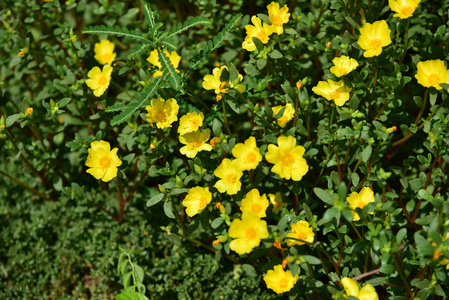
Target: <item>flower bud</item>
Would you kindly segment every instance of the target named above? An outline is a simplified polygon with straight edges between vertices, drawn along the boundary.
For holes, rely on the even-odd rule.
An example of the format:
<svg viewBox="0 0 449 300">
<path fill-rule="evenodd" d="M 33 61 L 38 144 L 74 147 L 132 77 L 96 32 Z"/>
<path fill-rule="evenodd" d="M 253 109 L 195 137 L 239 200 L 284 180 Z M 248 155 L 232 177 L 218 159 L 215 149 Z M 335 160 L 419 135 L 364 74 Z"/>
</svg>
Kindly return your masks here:
<svg viewBox="0 0 449 300">
<path fill-rule="evenodd" d="M 33 109 L 34 108 L 31 107 L 27 108 L 26 113 L 26 115 L 31 115 L 33 113 Z"/>
</svg>

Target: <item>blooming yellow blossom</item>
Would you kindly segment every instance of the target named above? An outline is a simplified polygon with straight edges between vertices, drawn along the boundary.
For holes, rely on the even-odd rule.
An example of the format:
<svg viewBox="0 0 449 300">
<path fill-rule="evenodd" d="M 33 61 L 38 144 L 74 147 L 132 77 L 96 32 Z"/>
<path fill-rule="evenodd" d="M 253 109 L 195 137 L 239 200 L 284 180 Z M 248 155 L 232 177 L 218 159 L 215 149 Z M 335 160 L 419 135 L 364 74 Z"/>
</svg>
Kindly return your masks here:
<svg viewBox="0 0 449 300">
<path fill-rule="evenodd" d="M 352 89 L 346 86 L 343 81 L 335 82 L 329 78 L 327 81 L 319 81 L 317 86 L 313 87 L 312 91 L 328 100 L 333 100 L 337 106 L 342 106 L 345 102 L 349 100 L 350 94 Z"/>
<path fill-rule="evenodd" d="M 278 294 L 290 291 L 296 283 L 298 278 L 297 274 L 294 278 L 290 270 L 284 271 L 282 265 L 276 265 L 273 270 L 269 270 L 263 278 L 267 286 L 267 288 L 271 289 Z"/>
<path fill-rule="evenodd" d="M 190 158 L 194 158 L 198 152 L 203 151 L 208 151 L 212 150 L 212 146 L 206 143 L 210 137 L 210 129 L 206 129 L 206 132 L 201 132 L 200 130 L 183 135 L 179 136 L 179 140 L 181 143 L 187 145 L 180 149 L 180 153 L 185 155 Z"/>
<path fill-rule="evenodd" d="M 192 217 L 200 212 L 205 209 L 207 205 L 211 202 L 212 198 L 212 193 L 210 192 L 208 187 L 204 188 L 197 186 L 198 187 L 191 188 L 181 204 L 186 208 L 186 212 L 188 216 Z"/>
<path fill-rule="evenodd" d="M 411 17 L 421 1 L 422 0 L 389 0 L 389 6 L 392 11 L 396 12 L 397 13 L 392 16 L 394 17 L 398 17 L 402 19 L 405 19 Z"/>
<path fill-rule="evenodd" d="M 303 157 L 305 150 L 305 148 L 301 146 L 296 146 L 296 139 L 291 136 L 280 136 L 277 141 L 279 146 L 271 144 L 268 145 L 268 151 L 266 154 L 266 160 L 274 165 L 271 170 L 282 178 L 298 181 L 308 172 L 308 166 L 306 161 Z"/>
<path fill-rule="evenodd" d="M 269 19 L 272 24 L 272 30 L 278 34 L 282 34 L 283 32 L 283 24 L 284 24 L 288 23 L 290 15 L 290 13 L 288 13 L 288 9 L 287 5 L 283 5 L 285 6 L 280 9 L 279 4 L 275 2 L 271 2 L 267 7 L 268 11 Z"/>
<path fill-rule="evenodd" d="M 194 112 L 190 112 L 183 116 L 181 118 L 179 123 L 178 132 L 181 136 L 188 133 L 197 131 L 202 125 L 203 124 L 204 116 L 202 112 L 198 113 Z"/>
<path fill-rule="evenodd" d="M 86 172 L 92 175 L 97 179 L 101 179 L 102 181 L 107 182 L 111 180 L 116 177 L 118 171 L 117 167 L 121 165 L 122 161 L 118 158 L 117 154 L 118 148 L 110 150 L 110 146 L 109 142 L 103 141 L 95 141 L 91 143 L 91 148 L 88 149 L 88 156 L 85 165 L 90 168 Z"/>
<path fill-rule="evenodd" d="M 282 199 L 282 196 L 280 192 L 277 192 L 276 195 L 272 194 L 268 194 L 268 196 L 270 200 L 270 202 L 273 206 L 273 213 L 278 214 L 281 210 L 282 212 L 283 207 L 287 207 L 287 203 L 284 203 Z"/>
<path fill-rule="evenodd" d="M 159 60 L 159 55 L 157 49 L 156 49 L 151 52 L 149 58 L 148 56 L 147 61 L 151 63 L 152 65 L 157 67 L 159 70 L 154 73 L 152 77 L 159 77 L 163 75 L 163 71 L 159 71 L 162 69 L 162 65 Z M 181 60 L 181 57 L 174 51 L 170 52 L 166 50 L 164 50 L 164 52 L 177 72 L 179 73 L 178 67 Z"/>
<path fill-rule="evenodd" d="M 245 86 L 238 83 L 243 80 L 243 76 L 240 74 L 238 74 L 238 78 L 235 83 L 228 81 L 230 82 L 221 81 L 221 76 L 224 69 L 228 70 L 227 66 L 222 66 L 213 69 L 213 74 L 206 75 L 203 79 L 202 85 L 204 89 L 209 90 L 214 90 L 216 94 L 221 96 L 222 93 L 228 93 L 229 88 L 233 88 L 241 93 L 245 91 Z M 218 98 L 217 96 L 217 101 L 221 100 L 222 97 Z"/>
<path fill-rule="evenodd" d="M 364 57 L 371 57 L 380 55 L 382 51 L 382 47 L 384 47 L 391 44 L 390 32 L 391 32 L 386 21 L 382 19 L 381 21 L 377 21 L 372 24 L 367 22 L 360 30 L 360 36 L 357 42 L 360 47 L 364 50 Z"/>
<path fill-rule="evenodd" d="M 365 187 L 359 192 L 361 193 L 353 192 L 352 192 L 350 196 L 347 199 L 353 218 L 354 222 L 360 220 L 359 214 L 355 211 L 357 207 L 358 208 L 362 209 L 368 204 L 372 202 L 375 202 L 374 192 L 369 187 Z"/>
<path fill-rule="evenodd" d="M 227 192 L 227 194 L 232 195 L 236 194 L 241 188 L 241 184 L 240 179 L 243 174 L 240 168 L 239 161 L 235 160 L 231 161 L 230 159 L 225 158 L 217 168 L 214 172 L 214 175 L 220 178 L 222 180 L 217 181 L 214 187 L 221 193 Z"/>
<path fill-rule="evenodd" d="M 247 193 L 244 199 L 242 199 L 240 208 L 243 213 L 248 212 L 250 212 L 256 215 L 261 218 L 266 217 L 266 209 L 268 208 L 269 204 L 269 203 L 265 194 L 261 195 L 257 189 L 253 189 Z"/>
<path fill-rule="evenodd" d="M 438 84 L 443 83 L 449 84 L 449 71 L 442 60 L 430 60 L 418 62 L 417 67 L 417 73 L 414 77 L 417 79 L 418 83 L 425 87 L 434 87 L 438 90 L 441 90 L 443 88 Z"/>
<path fill-rule="evenodd" d="M 264 45 L 269 41 L 269 37 L 272 33 L 272 27 L 265 23 L 262 25 L 261 19 L 255 16 L 252 16 L 251 21 L 254 25 L 246 25 L 245 27 L 247 35 L 243 43 L 242 44 L 242 48 L 248 51 L 253 51 L 257 48 L 252 39 L 254 37 L 258 38 Z"/>
<path fill-rule="evenodd" d="M 283 113 L 282 117 L 278 118 L 277 120 L 277 124 L 282 128 L 284 128 L 288 122 L 292 120 L 294 116 L 295 112 L 293 105 L 291 103 L 287 103 L 286 106 L 276 106 L 272 108 L 273 114 L 274 115 L 278 114 L 281 110 L 282 109 L 285 107 L 284 113 Z"/>
<path fill-rule="evenodd" d="M 105 65 L 101 71 L 99 67 L 95 67 L 91 69 L 88 73 L 89 80 L 87 78 L 86 83 L 89 88 L 93 90 L 93 92 L 96 97 L 100 97 L 105 92 L 109 85 L 110 84 L 111 76 L 113 68 L 109 65 Z"/>
<path fill-rule="evenodd" d="M 292 228 L 290 233 L 288 233 L 287 237 L 286 242 L 289 247 L 295 245 L 303 245 L 306 243 L 299 241 L 294 239 L 299 239 L 310 243 L 313 243 L 315 234 L 314 235 L 313 229 L 309 227 L 309 223 L 306 221 L 301 220 L 297 222 L 292 224 Z M 288 239 L 289 238 L 295 238 L 293 239 Z"/>
<path fill-rule="evenodd" d="M 346 296 L 352 296 L 356 297 L 360 300 L 379 300 L 378 295 L 375 289 L 371 284 L 366 284 L 361 290 L 355 281 L 347 277 L 343 277 L 345 278 L 342 278 L 341 283 L 343 286 L 345 290 Z"/>
<path fill-rule="evenodd" d="M 151 100 L 151 105 L 146 107 L 147 112 L 146 119 L 153 127 L 153 123 L 156 123 L 157 128 L 161 129 L 167 127 L 171 127 L 173 122 L 178 120 L 177 116 L 179 109 L 176 99 L 171 98 L 166 101 L 162 98 L 159 97 Z"/>
<path fill-rule="evenodd" d="M 232 153 L 239 165 L 241 170 L 248 170 L 255 169 L 258 165 L 262 159 L 262 155 L 261 155 L 256 143 L 256 139 L 251 136 L 244 143 L 240 143 L 236 144 L 234 148 L 232 149 Z"/>
<path fill-rule="evenodd" d="M 334 74 L 335 76 L 340 77 L 348 74 L 354 70 L 359 66 L 358 62 L 356 60 L 343 55 L 343 56 L 333 58 L 333 62 L 334 66 L 330 68 L 330 72 Z"/>
<path fill-rule="evenodd" d="M 94 47 L 95 56 L 94 57 L 99 63 L 103 65 L 106 64 L 112 65 L 112 63 L 115 59 L 116 57 L 116 53 L 114 53 L 114 49 L 115 45 L 108 40 L 106 39 L 100 41 L 100 43 L 96 43 Z"/>
<path fill-rule="evenodd" d="M 253 249 L 259 245 L 261 240 L 269 237 L 266 221 L 261 220 L 258 216 L 248 212 L 242 214 L 241 220 L 237 219 L 233 220 L 229 229 L 229 237 L 234 238 L 230 243 L 230 249 L 240 254 L 250 253 Z"/>
</svg>

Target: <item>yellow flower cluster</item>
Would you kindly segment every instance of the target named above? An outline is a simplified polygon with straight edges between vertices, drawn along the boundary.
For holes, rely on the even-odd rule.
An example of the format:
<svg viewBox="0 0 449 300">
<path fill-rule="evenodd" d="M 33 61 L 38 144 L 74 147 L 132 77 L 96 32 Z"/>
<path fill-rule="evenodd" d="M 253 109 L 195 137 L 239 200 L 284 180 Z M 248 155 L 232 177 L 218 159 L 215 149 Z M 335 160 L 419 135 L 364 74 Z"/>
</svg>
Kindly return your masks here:
<svg viewBox="0 0 449 300">
<path fill-rule="evenodd" d="M 112 71 L 113 69 L 111 65 L 116 58 L 116 54 L 114 50 L 115 45 L 108 40 L 104 39 L 94 45 L 94 51 L 95 55 L 94 57 L 100 64 L 104 65 L 102 70 L 98 67 L 92 68 L 88 73 L 89 79 L 86 80 L 86 83 L 89 88 L 93 90 L 94 96 L 99 97 L 105 93 L 110 84 Z"/>
<path fill-rule="evenodd" d="M 228 81 L 221 81 L 221 77 L 224 69 L 228 70 L 227 66 L 223 66 L 214 68 L 212 74 L 206 75 L 203 79 L 202 85 L 204 89 L 209 90 L 213 90 L 217 95 L 217 101 L 221 99 L 221 95 L 227 93 L 230 88 L 236 90 L 241 93 L 245 91 L 245 86 L 239 83 L 243 80 L 243 76 L 240 74 L 238 74 L 238 78 L 234 82 Z"/>
<path fill-rule="evenodd" d="M 157 49 L 156 49 L 152 51 L 147 59 L 147 61 L 153 65 L 154 66 L 158 68 L 158 69 L 153 75 L 153 77 L 159 77 L 163 75 L 163 72 L 161 71 L 162 67 L 162 65 L 159 60 L 159 55 Z M 181 60 L 181 58 L 175 51 L 169 52 L 168 50 L 164 50 L 164 54 L 168 57 L 171 63 L 177 72 L 179 73 L 178 67 Z"/>
<path fill-rule="evenodd" d="M 379 300 L 378 295 L 375 289 L 371 284 L 367 284 L 360 289 L 356 282 L 348 277 L 344 277 L 343 279 L 342 277 L 341 284 L 343 285 L 345 292 L 344 298 L 351 296 L 355 297 L 361 300 Z"/>
<path fill-rule="evenodd" d="M 264 44 L 268 43 L 269 37 L 272 33 L 283 34 L 283 25 L 288 23 L 290 17 L 290 13 L 288 13 L 288 8 L 285 4 L 284 7 L 280 8 L 278 3 L 272 2 L 267 6 L 269 19 L 272 25 L 265 23 L 262 24 L 262 20 L 256 16 L 251 16 L 251 21 L 253 25 L 246 25 L 245 27 L 247 36 L 242 44 L 242 48 L 248 51 L 252 51 L 256 50 L 256 46 L 254 43 L 253 38 L 257 38 L 259 40 Z"/>
</svg>

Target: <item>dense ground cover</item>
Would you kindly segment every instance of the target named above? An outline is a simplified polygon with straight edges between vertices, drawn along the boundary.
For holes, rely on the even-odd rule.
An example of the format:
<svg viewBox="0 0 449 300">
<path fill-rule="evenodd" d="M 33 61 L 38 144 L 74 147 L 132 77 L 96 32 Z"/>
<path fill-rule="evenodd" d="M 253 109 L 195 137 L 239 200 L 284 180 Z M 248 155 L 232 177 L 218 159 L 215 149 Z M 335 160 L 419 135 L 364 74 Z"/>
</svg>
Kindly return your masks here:
<svg viewBox="0 0 449 300">
<path fill-rule="evenodd" d="M 0 295 L 2 299 L 171 299 L 295 298 L 304 299 L 436 299 L 444 296 L 449 283 L 448 152 L 449 130 L 449 47 L 448 2 L 440 1 L 398 0 L 382 1 L 158 1 L 9 1 L 0 3 L 0 89 L 0 177 Z"/>
</svg>

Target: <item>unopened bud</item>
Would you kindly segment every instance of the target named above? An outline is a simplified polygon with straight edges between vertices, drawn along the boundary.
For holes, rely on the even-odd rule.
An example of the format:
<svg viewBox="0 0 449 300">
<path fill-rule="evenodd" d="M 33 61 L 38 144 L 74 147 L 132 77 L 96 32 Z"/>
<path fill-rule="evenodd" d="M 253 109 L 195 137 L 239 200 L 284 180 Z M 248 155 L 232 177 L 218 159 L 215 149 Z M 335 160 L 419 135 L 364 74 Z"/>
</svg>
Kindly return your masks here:
<svg viewBox="0 0 449 300">
<path fill-rule="evenodd" d="M 219 102 L 223 97 L 223 95 L 222 94 L 218 94 L 216 97 L 217 102 Z"/>
<path fill-rule="evenodd" d="M 31 107 L 27 108 L 26 113 L 27 115 L 31 115 L 33 113 L 33 109 L 34 108 Z"/>
<path fill-rule="evenodd" d="M 212 147 L 214 147 L 218 144 L 221 143 L 221 139 L 219 137 L 215 137 L 211 139 L 210 143 Z"/>
<path fill-rule="evenodd" d="M 165 193 L 166 191 L 166 189 L 163 185 L 159 184 L 158 186 L 159 190 L 161 193 Z"/>
<path fill-rule="evenodd" d="M 329 49 L 331 46 L 331 42 L 328 42 L 326 45 L 327 48 Z"/>
<path fill-rule="evenodd" d="M 302 88 L 303 84 L 301 81 L 298 81 L 296 84 L 296 86 L 298 90 L 298 91 Z"/>
</svg>

